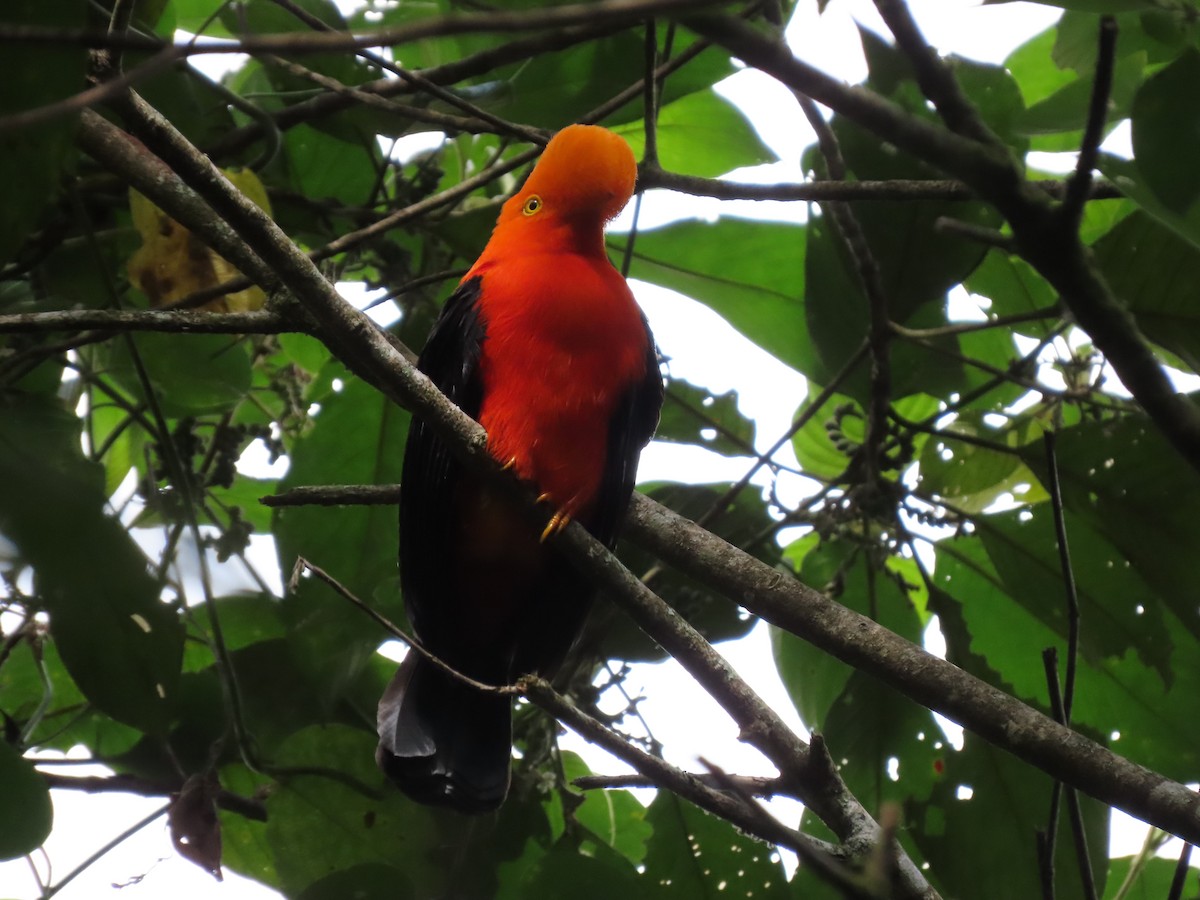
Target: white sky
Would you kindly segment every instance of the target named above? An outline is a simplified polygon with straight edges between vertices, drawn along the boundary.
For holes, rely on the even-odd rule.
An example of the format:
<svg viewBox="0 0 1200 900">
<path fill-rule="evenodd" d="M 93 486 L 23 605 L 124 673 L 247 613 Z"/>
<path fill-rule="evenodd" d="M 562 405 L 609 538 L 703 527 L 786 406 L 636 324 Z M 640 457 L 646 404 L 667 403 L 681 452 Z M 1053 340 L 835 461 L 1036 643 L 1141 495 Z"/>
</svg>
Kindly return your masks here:
<svg viewBox="0 0 1200 900">
<path fill-rule="evenodd" d="M 804 379 L 731 329 L 706 307 L 659 287 L 637 283 L 635 289 L 664 353 L 671 359 L 671 374 L 719 392 L 737 389 L 741 411 L 757 420 L 759 449 L 764 450 L 785 430 L 804 393 Z M 222 885 L 174 853 L 162 818 L 102 858 L 56 895 L 60 900 L 81 900 L 112 895 L 127 900 L 264 900 L 278 895 L 229 871 Z M 737 729 L 725 714 L 673 661 L 658 666 L 639 666 L 626 688 L 646 696 L 639 708 L 671 762 L 693 769 L 701 755 L 731 772 L 768 775 L 773 770 L 757 752 L 737 740 Z M 1055 22 L 1061 10 L 1022 2 L 981 5 L 953 0 L 917 0 L 909 4 L 929 40 L 942 51 L 999 63 L 1013 48 Z M 162 805 L 162 800 L 123 796 L 102 797 L 55 791 L 55 831 L 33 863 L 46 880 L 49 859 L 54 865 L 48 880 L 54 883 L 114 836 Z M 744 109 L 767 144 L 780 156 L 780 163 L 732 173 L 739 180 L 771 182 L 802 179 L 798 158 L 813 138 L 788 91 L 761 73 L 747 69 L 724 82 L 719 89 Z M 820 17 L 813 2 L 805 2 L 787 32 L 790 43 L 801 57 L 852 84 L 866 75 L 854 21 L 882 34 L 887 33 L 869 0 L 834 0 Z M 749 461 L 728 459 L 698 448 L 654 444 L 642 457 L 641 480 L 678 479 L 683 470 L 696 482 L 740 479 Z M 803 205 L 729 203 L 654 192 L 643 204 L 642 225 L 648 227 L 685 217 L 713 218 L 721 211 L 742 216 L 803 217 Z M 798 731 L 802 727 L 776 674 L 765 627 L 759 626 L 745 640 L 720 648 L 736 669 Z M 0 864 L 0 895 L 19 900 L 39 897 L 26 860 Z M 570 734 L 562 744 L 582 754 L 595 771 L 606 773 L 625 771 L 623 765 Z M 1118 829 L 1112 852 L 1118 856 L 1138 851 L 1142 839 L 1140 830 L 1125 825 Z M 771 809 L 787 823 L 796 824 L 799 806 L 794 801 L 776 801 Z M 1064 172 L 1074 160 L 1049 158 L 1039 153 L 1038 167 Z M 1117 133 L 1107 146 L 1119 152 L 1128 135 Z M 628 211 L 614 226 L 628 227 Z M 73 774 L 102 770 L 71 767 Z"/>
</svg>

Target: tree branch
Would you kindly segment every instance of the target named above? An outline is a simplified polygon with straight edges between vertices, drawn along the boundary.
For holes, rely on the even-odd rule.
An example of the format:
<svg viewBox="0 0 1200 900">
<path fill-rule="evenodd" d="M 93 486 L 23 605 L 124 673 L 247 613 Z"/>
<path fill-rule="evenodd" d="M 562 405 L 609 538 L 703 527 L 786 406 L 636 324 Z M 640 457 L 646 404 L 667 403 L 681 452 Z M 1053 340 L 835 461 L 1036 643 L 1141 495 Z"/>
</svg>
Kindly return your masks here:
<svg viewBox="0 0 1200 900">
<path fill-rule="evenodd" d="M 191 310 L 139 310 L 74 309 L 0 315 L 0 333 L 43 332 L 83 329 L 110 331 L 135 331 L 240 334 L 275 334 L 287 332 L 311 333 L 310 328 L 280 313 L 268 309 L 244 312 L 215 312 Z"/>
<path fill-rule="evenodd" d="M 993 204 L 1009 220 L 1017 250 L 1058 292 L 1069 310 L 1160 430 L 1193 468 L 1200 472 L 1200 409 L 1175 391 L 1131 313 L 1116 298 L 1096 267 L 1095 261 L 1074 230 L 1065 228 L 1056 207 L 1046 195 L 1026 180 L 1008 152 L 938 128 L 865 89 L 846 85 L 794 57 L 785 43 L 763 35 L 734 17 L 708 14 L 684 17 L 684 24 L 792 88 L 815 99 L 887 141 L 967 183 L 983 199 Z"/>
<path fill-rule="evenodd" d="M 38 771 L 51 789 L 62 789 L 93 793 L 108 793 L 112 792 L 127 793 L 148 797 L 170 797 L 182 788 L 182 781 L 177 784 L 171 784 L 124 773 L 107 776 L 74 776 Z M 222 789 L 214 796 L 218 807 L 254 821 L 267 821 L 267 809 L 261 801 Z"/>
<path fill-rule="evenodd" d="M 855 668 L 875 676 L 922 705 L 951 719 L 989 742 L 1098 799 L 1192 842 L 1200 840 L 1200 796 L 1178 783 L 1127 760 L 958 668 L 760 561 L 641 495 L 635 495 L 626 524 L 629 537 L 687 574 L 698 579 L 764 619 L 796 635 Z"/>
</svg>

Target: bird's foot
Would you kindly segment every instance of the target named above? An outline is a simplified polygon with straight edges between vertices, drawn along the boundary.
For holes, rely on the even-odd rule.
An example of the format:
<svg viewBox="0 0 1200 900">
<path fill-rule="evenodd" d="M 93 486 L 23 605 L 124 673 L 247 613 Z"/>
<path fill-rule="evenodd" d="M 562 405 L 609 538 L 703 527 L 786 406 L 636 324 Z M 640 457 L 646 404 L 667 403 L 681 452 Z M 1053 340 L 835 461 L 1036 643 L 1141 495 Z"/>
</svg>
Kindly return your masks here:
<svg viewBox="0 0 1200 900">
<path fill-rule="evenodd" d="M 571 515 L 564 510 L 558 510 L 551 518 L 541 534 L 540 541 L 545 542 L 548 538 L 564 529 L 571 522 Z M 538 499 L 540 501 L 547 495 L 543 495 Z"/>
</svg>

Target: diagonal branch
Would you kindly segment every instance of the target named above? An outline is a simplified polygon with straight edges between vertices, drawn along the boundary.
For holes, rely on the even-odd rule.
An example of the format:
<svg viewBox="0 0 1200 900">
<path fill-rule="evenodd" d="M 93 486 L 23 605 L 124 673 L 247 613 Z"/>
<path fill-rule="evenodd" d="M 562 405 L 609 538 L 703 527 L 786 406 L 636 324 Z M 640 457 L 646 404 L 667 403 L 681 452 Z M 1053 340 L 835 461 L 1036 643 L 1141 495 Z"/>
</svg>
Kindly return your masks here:
<svg viewBox="0 0 1200 900">
<path fill-rule="evenodd" d="M 1176 391 L 1130 312 L 1121 304 L 1100 273 L 1091 254 L 1074 230 L 1065 228 L 1056 205 L 1024 177 L 1011 154 L 922 121 L 864 88 L 848 86 L 798 59 L 782 41 L 765 36 L 734 17 L 710 14 L 685 17 L 684 24 L 785 84 L 827 106 L 903 150 L 966 182 L 980 197 L 994 205 L 1009 220 L 1017 250 L 1058 292 L 1079 325 L 1087 332 L 1129 390 L 1184 459 L 1200 473 L 1200 409 Z"/>
<path fill-rule="evenodd" d="M 773 624 L 791 632 L 855 668 L 879 678 L 913 700 L 953 720 L 984 739 L 1098 799 L 1192 842 L 1200 838 L 1200 796 L 1178 783 L 1131 762 L 899 636 L 764 563 L 643 496 L 635 495 L 626 524 L 630 538 L 687 574 L 698 579 Z"/>
</svg>

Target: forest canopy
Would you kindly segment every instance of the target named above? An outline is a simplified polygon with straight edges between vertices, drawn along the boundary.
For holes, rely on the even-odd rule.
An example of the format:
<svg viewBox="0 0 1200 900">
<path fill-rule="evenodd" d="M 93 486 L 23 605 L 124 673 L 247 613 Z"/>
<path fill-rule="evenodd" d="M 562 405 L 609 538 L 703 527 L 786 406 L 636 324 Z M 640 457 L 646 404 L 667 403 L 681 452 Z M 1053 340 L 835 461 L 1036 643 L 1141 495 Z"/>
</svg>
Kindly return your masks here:
<svg viewBox="0 0 1200 900">
<path fill-rule="evenodd" d="M 1200 664 L 1196 510 L 1200 509 L 1200 410 L 1185 390 L 1200 372 L 1200 41 L 1191 0 L 1063 0 L 1060 19 L 995 66 L 937 52 L 901 0 L 875 0 L 889 34 L 860 33 L 869 75 L 851 87 L 795 56 L 782 38 L 792 4 L 613 0 L 585 4 L 295 0 L 7 0 L 0 11 L 0 174 L 0 640 L 0 859 L 30 858 L 45 898 L 76 874 L 45 869 L 36 853 L 56 825 L 50 791 L 125 792 L 160 798 L 178 852 L 213 874 L 232 869 L 291 898 L 524 897 L 1195 897 L 1195 870 L 1153 852 L 1170 836 L 1200 839 Z M 725 484 L 644 483 L 613 555 L 573 524 L 552 543 L 599 585 L 603 597 L 560 678 L 518 682 L 513 791 L 497 815 L 472 819 L 411 803 L 375 767 L 375 704 L 395 665 L 376 651 L 407 626 L 397 573 L 397 487 L 411 417 L 427 421 L 482 478 L 507 478 L 483 451 L 481 430 L 415 372 L 412 362 L 447 295 L 484 246 L 499 210 L 555 131 L 574 122 L 602 124 L 627 138 L 639 161 L 638 190 L 804 205 L 803 225 L 721 216 L 608 235 L 610 258 L 629 277 L 688 295 L 808 381 L 806 394 L 777 396 L 794 423 L 784 434 L 760 434 L 737 400 L 671 374 L 657 438 L 745 461 L 745 478 Z M 676 658 L 779 772 L 768 778 L 669 764 L 638 722 L 636 697 L 618 702 L 628 664 Z M 776 159 L 741 111 L 713 87 L 745 65 L 787 87 L 817 134 L 797 183 L 751 184 L 721 175 Z M 795 734 L 712 647 L 770 622 L 775 665 L 809 734 Z M 1109 858 L 1112 808 L 1155 826 L 1142 855 Z M 556 742 L 563 726 L 610 751 L 639 774 L 596 771 Z M 1026 162 L 1030 151 L 1078 152 L 1075 171 L 1050 177 Z M 782 821 L 758 800 L 777 795 L 803 802 L 802 821 Z M 218 80 L 189 64 L 190 58 L 244 53 Z M 67 750 L 106 766 L 107 776 L 78 776 L 59 763 Z M 1099 150 L 1116 127 L 1131 128 L 1132 157 Z M 383 328 L 342 295 L 393 305 Z M 945 744 L 935 712 L 966 729 L 960 750 Z M 946 647 L 944 660 L 921 647 L 935 617 Z M 804 496 L 759 486 L 802 472 Z M 419 153 L 394 152 L 420 134 L 442 134 Z M 278 477 L 247 459 L 286 460 Z M 630 788 L 659 788 L 647 807 Z M 774 848 L 799 857 L 791 873 Z"/>
</svg>

